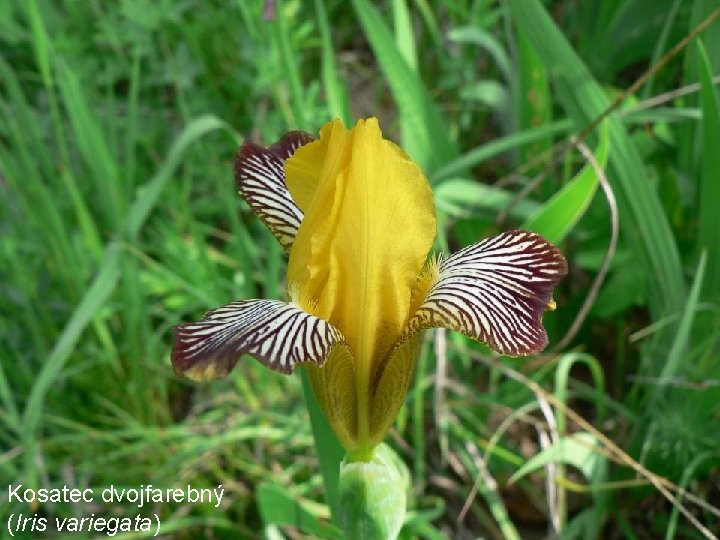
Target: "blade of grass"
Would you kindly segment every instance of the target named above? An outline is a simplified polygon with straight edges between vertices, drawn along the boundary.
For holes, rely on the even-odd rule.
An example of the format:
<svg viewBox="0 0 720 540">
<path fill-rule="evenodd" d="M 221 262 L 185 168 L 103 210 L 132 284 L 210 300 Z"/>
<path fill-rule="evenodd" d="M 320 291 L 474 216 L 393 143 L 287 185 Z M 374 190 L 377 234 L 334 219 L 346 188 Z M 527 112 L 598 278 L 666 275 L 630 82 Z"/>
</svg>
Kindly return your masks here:
<svg viewBox="0 0 720 540">
<path fill-rule="evenodd" d="M 705 251 L 707 258 L 707 277 L 704 284 L 702 298 L 707 299 L 717 299 L 720 295 L 720 228 L 717 221 L 718 203 L 720 199 L 720 179 L 717 174 L 720 169 L 720 104 L 717 91 L 712 80 L 713 76 L 710 61 L 703 43 L 698 39 L 698 72 L 701 86 L 700 95 L 700 103 L 702 114 L 700 142 L 702 146 L 700 169 L 699 198 L 699 217 L 697 249 L 698 253 Z"/>
<path fill-rule="evenodd" d="M 565 134 L 572 129 L 573 123 L 569 120 L 563 120 L 553 123 L 523 130 L 494 140 L 475 148 L 460 156 L 444 164 L 428 176 L 434 186 L 443 180 L 461 173 L 465 170 L 475 167 L 481 163 L 499 154 L 561 134 Z"/>
<path fill-rule="evenodd" d="M 334 519 L 338 518 L 338 491 L 339 467 L 345 453 L 314 396 L 311 385 L 305 370 L 301 370 L 301 378 L 307 409 L 310 417 L 315 446 L 317 452 L 324 486 L 324 496 Z"/>
<path fill-rule="evenodd" d="M 682 366 L 686 351 L 689 344 L 694 321 L 698 310 L 698 305 L 703 284 L 707 258 L 704 251 L 700 257 L 695 274 L 695 278 L 684 310 L 673 341 L 664 364 L 658 378 L 657 384 L 653 388 L 646 410 L 651 412 L 664 392 L 672 387 L 667 382 L 674 377 Z"/>
<path fill-rule="evenodd" d="M 492 218 L 509 205 L 515 197 L 513 193 L 493 186 L 486 185 L 471 179 L 457 178 L 452 178 L 442 182 L 433 190 L 437 208 L 449 216 L 456 217 L 472 216 L 484 211 Z M 539 210 L 540 204 L 528 198 L 524 198 L 511 208 L 510 214 L 514 219 L 523 220 Z M 440 246 L 443 250 L 448 248 Z"/>
<path fill-rule="evenodd" d="M 413 160 L 417 163 L 429 174 L 457 155 L 457 150 L 439 111 L 433 102 L 422 80 L 409 66 L 398 49 L 392 36 L 376 7 L 366 0 L 353 0 L 353 6 L 382 71 L 389 85 L 398 108 L 403 124 L 407 126 L 409 138 L 403 141 L 403 146 Z"/>
<path fill-rule="evenodd" d="M 537 54 L 524 36 L 517 35 L 517 50 L 519 74 L 517 78 L 517 90 L 515 95 L 517 116 L 516 121 L 517 125 L 520 130 L 552 124 L 552 105 L 548 75 L 548 71 Z M 521 149 L 519 154 L 521 163 L 529 162 L 534 156 L 542 155 L 552 147 L 552 139 L 549 135 L 528 146 Z M 540 167 L 547 166 L 547 161 L 530 170 L 528 174 L 538 174 Z M 553 186 L 548 186 L 549 190 Z"/>
<path fill-rule="evenodd" d="M 697 141 L 700 134 L 700 126 L 696 123 L 680 125 L 677 131 L 678 147 L 678 164 L 680 169 L 691 178 L 699 175 L 700 165 L 700 155 Z M 684 51 L 683 66 L 683 85 L 689 85 L 699 82 L 697 40 L 692 40 Z M 694 28 L 708 17 L 713 16 L 718 7 L 716 0 L 693 0 L 689 22 L 689 28 Z M 702 37 L 710 52 L 720 49 L 720 20 L 716 20 L 703 32 Z M 682 104 L 687 107 L 698 107 L 699 97 L 691 94 L 682 98 Z M 714 55 L 710 60 L 714 72 L 720 66 L 720 61 Z"/>
<path fill-rule="evenodd" d="M 307 105 L 300 75 L 300 68 L 291 45 L 285 17 L 284 2 L 278 0 L 276 8 L 276 20 L 270 24 L 276 45 L 281 55 L 281 60 L 287 83 L 289 88 L 291 108 L 293 113 L 296 128 L 307 131 L 313 131 L 307 113 Z"/>
<path fill-rule="evenodd" d="M 433 9 L 426 0 L 414 0 L 415 8 L 420 14 L 424 20 L 427 31 L 435 46 L 439 48 L 444 46 L 444 39 L 437 20 L 438 12 L 433 10 Z"/>
<path fill-rule="evenodd" d="M 411 17 L 405 0 L 393 0 L 392 5 L 394 36 L 397 49 L 411 71 L 417 73 L 418 71 L 416 44 L 412 26 Z M 401 140 L 406 141 L 413 137 L 413 125 L 401 114 L 400 121 Z"/>
<path fill-rule="evenodd" d="M 339 118 L 347 125 L 352 124 L 352 118 L 346 85 L 339 79 L 335 59 L 327 13 L 324 0 L 314 0 L 321 41 L 322 55 L 322 74 L 324 87 L 329 109 L 332 116 Z"/>
<path fill-rule="evenodd" d="M 514 69 L 507 53 L 498 39 L 487 31 L 473 26 L 453 28 L 448 34 L 448 39 L 453 42 L 473 44 L 486 51 L 491 56 L 501 73 L 506 83 L 511 84 L 515 78 Z"/>
<path fill-rule="evenodd" d="M 696 40 L 688 44 L 683 60 L 684 65 L 683 76 L 685 84 L 693 83 L 698 81 L 698 47 L 699 41 Z M 710 16 L 718 9 L 718 3 L 714 0 L 694 0 L 691 10 L 691 14 L 688 27 L 693 28 Z M 702 38 L 707 50 L 716 51 L 720 49 L 720 20 L 715 20 L 702 34 Z M 712 72 L 717 72 L 720 68 L 720 59 L 714 55 L 709 58 Z M 688 102 L 693 105 L 697 103 L 697 98 Z"/>
<path fill-rule="evenodd" d="M 306 533 L 310 533 L 317 538 L 342 538 L 340 532 L 333 529 L 324 524 L 308 509 L 303 506 L 286 488 L 265 481 L 257 487 L 258 506 L 262 520 L 265 526 L 277 525 L 283 525 L 295 527 Z"/>
<path fill-rule="evenodd" d="M 522 228 L 541 234 L 551 242 L 558 243 L 562 241 L 584 214 L 593 199 L 599 185 L 599 181 L 592 165 L 588 163 L 581 171 L 523 224 Z M 601 129 L 600 142 L 596 154 L 596 159 L 601 168 L 605 168 L 610 152 L 610 142 L 606 122 Z"/>
<path fill-rule="evenodd" d="M 420 350 L 420 354 L 417 364 L 415 382 L 412 387 L 411 404 L 406 406 L 413 408 L 411 417 L 412 423 L 412 447 L 415 458 L 413 463 L 412 480 L 411 484 L 415 490 L 423 490 L 426 483 L 427 458 L 426 460 L 428 442 L 426 438 L 426 433 L 424 428 L 426 420 L 425 403 L 425 393 L 427 389 L 428 372 L 430 368 L 431 357 L 431 348 L 425 342 Z"/>
<path fill-rule="evenodd" d="M 396 47 L 408 66 L 412 71 L 417 72 L 417 48 L 414 36 L 411 17 L 405 0 L 392 0 L 392 6 Z"/>
<path fill-rule="evenodd" d="M 475 460 L 478 468 L 479 475 L 483 480 L 477 483 L 478 491 L 485 501 L 500 529 L 505 540 L 520 540 L 520 536 L 518 531 L 510 517 L 502 498 L 499 493 L 497 483 L 490 473 L 485 463 L 479 455 Z"/>
<path fill-rule="evenodd" d="M 668 12 L 667 16 L 655 46 L 649 64 L 652 65 L 658 62 L 663 55 L 672 26 L 676 19 L 677 13 L 684 0 L 674 0 L 673 4 Z M 646 99 L 652 96 L 655 79 L 654 75 L 649 78 L 649 79 L 643 91 L 643 97 Z"/>
<path fill-rule="evenodd" d="M 111 153 L 106 140 L 107 130 L 103 131 L 98 120 L 90 110 L 79 80 L 71 68 L 64 62 L 58 62 L 58 85 L 63 104 L 68 114 L 79 150 L 86 164 L 95 183 L 95 192 L 102 207 L 105 217 L 114 229 L 120 221 L 126 208 L 126 195 L 120 191 L 122 184 L 119 180 L 119 174 L 116 162 Z"/>
<path fill-rule="evenodd" d="M 595 405 L 597 423 L 601 423 L 604 419 L 605 413 L 605 387 L 603 369 L 599 362 L 592 356 L 581 353 L 570 353 L 561 356 L 555 372 L 555 395 L 560 402 L 567 405 L 568 391 L 570 380 L 570 371 L 575 364 L 584 364 L 590 372 L 599 397 Z M 567 495 L 564 485 L 558 485 L 558 512 L 560 520 L 564 527 L 567 521 Z M 558 433 L 563 438 L 566 434 L 566 418 L 563 410 L 559 409 L 555 412 Z M 559 476 L 565 478 L 567 469 L 561 463 L 558 467 Z M 599 519 L 597 505 L 591 512 Z"/>
<path fill-rule="evenodd" d="M 14 395 L 11 391 L 2 363 L 0 363 L 0 401 L 2 404 L 2 415 L 5 419 L 5 422 L 9 423 L 12 429 L 19 432 L 21 424 L 20 419 L 20 414 L 16 405 Z"/>
<path fill-rule="evenodd" d="M 594 451 L 595 447 L 599 445 L 597 440 L 592 434 L 585 432 L 577 432 L 571 435 L 562 437 L 556 444 L 544 449 L 525 462 L 508 480 L 508 484 L 513 484 L 520 479 L 552 462 L 562 463 L 572 465 L 579 469 L 588 481 L 595 483 L 601 482 L 605 476 L 607 468 L 607 459 L 599 452 Z"/>
<path fill-rule="evenodd" d="M 698 468 L 711 457 L 717 463 L 720 458 L 720 453 L 716 452 L 703 452 L 695 457 L 690 463 L 684 464 L 683 469 L 683 475 L 678 485 L 684 491 L 690 483 L 696 473 Z M 666 531 L 665 540 L 673 540 L 676 536 L 678 518 L 680 513 L 677 507 L 673 507 Z M 682 500 L 682 491 L 678 497 Z"/>
<path fill-rule="evenodd" d="M 57 264 L 59 274 L 68 288 L 78 294 L 81 289 L 80 278 L 84 273 L 81 261 L 78 261 L 70 241 L 71 236 L 68 225 L 64 220 L 55 200 L 52 182 L 57 180 L 56 170 L 48 165 L 53 163 L 45 148 L 44 137 L 39 127 L 39 119 L 32 109 L 23 92 L 18 78 L 9 65 L 0 57 L 0 79 L 9 95 L 8 101 L 0 100 L 0 113 L 8 141 L 8 155 L 2 157 L 8 181 L 18 197 L 24 215 L 30 216 L 31 223 L 44 231 L 42 238 L 47 250 Z M 6 153 L 5 141 L 1 141 L 0 151 Z M 58 144 L 61 150 L 65 144 L 61 141 Z M 22 184 L 25 189 L 20 189 Z"/>
</svg>

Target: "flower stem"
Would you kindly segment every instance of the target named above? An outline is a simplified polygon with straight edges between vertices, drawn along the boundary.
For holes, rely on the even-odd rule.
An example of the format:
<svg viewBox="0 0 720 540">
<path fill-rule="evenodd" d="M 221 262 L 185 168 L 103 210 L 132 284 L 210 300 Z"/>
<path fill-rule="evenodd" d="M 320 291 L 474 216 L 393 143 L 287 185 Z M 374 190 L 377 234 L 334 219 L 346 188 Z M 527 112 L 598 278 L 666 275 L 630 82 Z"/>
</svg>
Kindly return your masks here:
<svg viewBox="0 0 720 540">
<path fill-rule="evenodd" d="M 338 489 L 338 477 L 340 465 L 344 452 L 315 397 L 306 371 L 303 368 L 300 372 L 306 404 L 310 418 L 316 450 L 320 464 L 320 469 L 324 484 L 325 498 L 330 508 L 334 520 L 338 520 L 338 504 L 339 500 Z"/>
</svg>

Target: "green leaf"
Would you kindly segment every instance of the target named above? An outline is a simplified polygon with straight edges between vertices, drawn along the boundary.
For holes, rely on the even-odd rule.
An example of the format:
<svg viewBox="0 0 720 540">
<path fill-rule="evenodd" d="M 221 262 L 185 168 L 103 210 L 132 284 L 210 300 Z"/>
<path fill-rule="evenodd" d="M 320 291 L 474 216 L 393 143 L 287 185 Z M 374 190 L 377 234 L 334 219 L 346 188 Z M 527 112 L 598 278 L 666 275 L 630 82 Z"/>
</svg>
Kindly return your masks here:
<svg viewBox="0 0 720 540">
<path fill-rule="evenodd" d="M 291 43 L 288 28 L 288 22 L 285 17 L 284 2 L 278 2 L 275 21 L 268 24 L 277 48 L 280 53 L 285 82 L 288 86 L 290 101 L 294 122 L 300 130 L 312 131 L 313 127 L 310 123 L 305 91 L 300 74 L 300 65 L 296 57 L 296 52 Z"/>
<path fill-rule="evenodd" d="M 382 71 L 386 78 L 400 113 L 402 125 L 406 130 L 407 139 L 403 140 L 403 146 L 413 160 L 421 166 L 428 174 L 457 155 L 457 150 L 450 136 L 443 119 L 418 74 L 412 70 L 399 50 L 392 35 L 375 6 L 366 0 L 353 0 L 353 6 Z"/>
<path fill-rule="evenodd" d="M 551 242 L 556 243 L 561 242 L 584 214 L 591 202 L 597 190 L 599 181 L 595 170 L 589 162 L 579 173 L 548 201 L 523 224 L 522 228 L 539 233 Z M 610 151 L 609 131 L 605 122 L 601 129 L 600 143 L 595 155 L 596 160 L 601 168 L 605 168 Z"/>
<path fill-rule="evenodd" d="M 510 60 L 500 41 L 491 33 L 480 28 L 472 26 L 453 28 L 448 34 L 448 39 L 453 42 L 473 44 L 483 49 L 490 54 L 505 80 L 509 85 L 515 78 L 514 71 Z"/>
<path fill-rule="evenodd" d="M 393 0 L 392 4 L 393 22 L 395 38 L 397 49 L 405 61 L 407 65 L 414 73 L 418 73 L 417 47 L 413 30 L 411 15 L 405 0 Z M 412 121 L 401 115 L 400 122 L 401 137 L 403 141 L 408 141 L 414 137 Z"/>
<path fill-rule="evenodd" d="M 656 384 L 650 398 L 648 411 L 652 411 L 658 400 L 670 387 L 667 383 L 680 372 L 686 359 L 686 352 L 689 346 L 694 321 L 699 308 L 700 294 L 703 285 L 707 258 L 704 251 L 700 257 L 692 287 L 689 293 L 688 299 L 670 349 L 668 353 Z"/>
<path fill-rule="evenodd" d="M 464 101 L 477 102 L 490 109 L 500 112 L 509 108 L 509 93 L 505 86 L 497 81 L 491 80 L 482 80 L 466 85 L 460 92 L 460 99 Z"/>
<path fill-rule="evenodd" d="M 469 179 L 459 178 L 454 178 L 444 181 L 433 190 L 437 208 L 450 216 L 457 217 L 466 217 L 477 214 L 480 210 L 490 212 L 493 216 L 508 207 L 514 198 L 514 194 L 505 190 Z M 512 207 L 510 214 L 514 218 L 525 219 L 532 214 L 537 212 L 540 207 L 537 202 L 524 198 Z"/>
<path fill-rule="evenodd" d="M 548 71 L 537 54 L 524 36 L 517 36 L 518 90 L 515 96 L 516 104 L 515 109 L 519 128 L 523 129 L 550 124 L 552 120 L 552 103 L 548 75 Z M 537 156 L 544 155 L 552 146 L 552 138 L 548 136 L 530 145 L 522 148 L 519 155 L 522 163 L 527 162 Z M 547 160 L 533 169 L 531 174 L 537 174 L 541 168 L 547 165 Z"/>
<path fill-rule="evenodd" d="M 475 167 L 481 163 L 499 154 L 525 146 L 561 134 L 566 134 L 572 127 L 572 122 L 564 120 L 516 132 L 506 136 L 495 139 L 475 148 L 456 158 L 444 164 L 430 175 L 430 180 L 433 185 L 445 179 L 461 173 L 465 170 Z"/>
<path fill-rule="evenodd" d="M 310 418 L 315 446 L 318 456 L 324 487 L 324 496 L 331 510 L 333 518 L 337 521 L 339 497 L 338 485 L 340 465 L 345 453 L 315 397 L 306 372 L 303 368 L 300 373 L 307 408 Z"/>
<path fill-rule="evenodd" d="M 707 256 L 707 277 L 704 284 L 703 297 L 707 299 L 717 299 L 720 294 L 720 228 L 717 221 L 718 205 L 720 201 L 720 102 L 713 81 L 713 73 L 707 53 L 701 41 L 698 41 L 698 68 L 700 83 L 700 102 L 702 113 L 700 145 L 702 145 L 699 190 L 699 220 L 697 249 L 700 254 L 704 249 Z"/>
<path fill-rule="evenodd" d="M 596 403 L 596 417 L 599 422 L 603 420 L 605 415 L 605 405 L 603 401 L 605 394 L 605 390 L 604 375 L 602 367 L 596 358 L 590 355 L 582 353 L 569 353 L 561 356 L 559 360 L 555 373 L 555 395 L 561 403 L 567 404 L 568 391 L 570 380 L 570 373 L 573 367 L 579 364 L 584 364 L 590 372 L 599 397 Z M 556 415 L 557 417 L 557 428 L 560 434 L 565 434 L 565 412 L 558 410 Z"/>
<path fill-rule="evenodd" d="M 304 533 L 312 534 L 313 537 L 324 538 L 341 538 L 339 531 L 330 526 L 324 524 L 311 512 L 290 495 L 286 488 L 271 483 L 261 483 L 258 487 L 256 492 L 259 510 L 264 526 L 292 526 Z"/>
<path fill-rule="evenodd" d="M 395 40 L 398 50 L 408 65 L 413 71 L 417 72 L 417 47 L 413 31 L 411 16 L 405 0 L 393 0 L 392 5 L 395 34 Z"/>
<path fill-rule="evenodd" d="M 606 458 L 597 450 L 598 442 L 592 434 L 585 432 L 580 432 L 572 435 L 560 438 L 558 442 L 538 453 L 522 465 L 509 480 L 509 483 L 513 483 L 527 475 L 544 467 L 550 463 L 561 463 L 574 466 L 581 471 L 587 480 L 593 483 L 600 482 L 605 477 L 607 466 Z"/>
<path fill-rule="evenodd" d="M 324 0 L 315 0 L 315 6 L 320 34 L 322 50 L 322 72 L 323 82 L 330 112 L 332 116 L 342 119 L 346 125 L 351 125 L 352 119 L 348 97 L 347 88 L 338 76 L 327 13 Z"/>
<path fill-rule="evenodd" d="M 633 306 L 643 306 L 645 303 L 647 284 L 642 266 L 638 264 L 633 264 L 635 258 L 631 257 L 629 261 L 617 267 L 615 271 L 611 272 L 610 276 L 600 291 L 591 311 L 593 315 L 606 319 L 612 319 Z"/>
</svg>

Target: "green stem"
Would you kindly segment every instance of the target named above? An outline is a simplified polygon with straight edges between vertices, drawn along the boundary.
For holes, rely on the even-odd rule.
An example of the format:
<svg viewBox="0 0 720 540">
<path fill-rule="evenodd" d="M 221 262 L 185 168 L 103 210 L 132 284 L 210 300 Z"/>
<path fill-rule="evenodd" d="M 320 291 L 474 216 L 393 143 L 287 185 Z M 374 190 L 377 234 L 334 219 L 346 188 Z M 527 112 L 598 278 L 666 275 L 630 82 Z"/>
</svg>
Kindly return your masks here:
<svg viewBox="0 0 720 540">
<path fill-rule="evenodd" d="M 338 480 L 340 464 L 344 456 L 344 452 L 325 416 L 316 400 L 309 380 L 305 370 L 300 370 L 302 384 L 313 433 L 315 445 L 325 490 L 325 498 L 333 516 L 333 520 L 337 521 L 338 511 Z"/>
</svg>

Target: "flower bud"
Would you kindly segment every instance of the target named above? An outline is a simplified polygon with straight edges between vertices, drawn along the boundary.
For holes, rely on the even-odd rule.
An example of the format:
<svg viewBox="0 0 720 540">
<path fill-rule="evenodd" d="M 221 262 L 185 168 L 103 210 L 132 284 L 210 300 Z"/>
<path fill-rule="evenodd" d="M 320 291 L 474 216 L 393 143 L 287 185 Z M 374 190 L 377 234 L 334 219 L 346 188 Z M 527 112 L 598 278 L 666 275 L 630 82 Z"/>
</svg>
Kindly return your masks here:
<svg viewBox="0 0 720 540">
<path fill-rule="evenodd" d="M 409 474 L 405 465 L 389 446 L 381 444 L 372 450 L 370 455 L 363 460 L 353 461 L 347 455 L 340 466 L 339 485 L 339 522 L 348 540 L 392 540 L 396 539 L 404 520 L 406 509 L 406 492 L 409 486 Z"/>
</svg>

